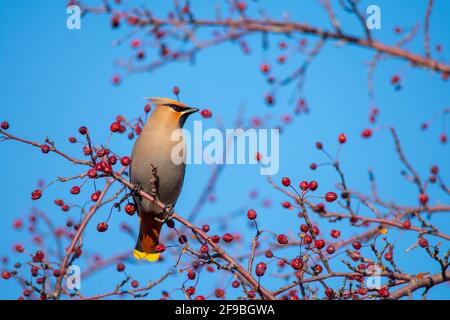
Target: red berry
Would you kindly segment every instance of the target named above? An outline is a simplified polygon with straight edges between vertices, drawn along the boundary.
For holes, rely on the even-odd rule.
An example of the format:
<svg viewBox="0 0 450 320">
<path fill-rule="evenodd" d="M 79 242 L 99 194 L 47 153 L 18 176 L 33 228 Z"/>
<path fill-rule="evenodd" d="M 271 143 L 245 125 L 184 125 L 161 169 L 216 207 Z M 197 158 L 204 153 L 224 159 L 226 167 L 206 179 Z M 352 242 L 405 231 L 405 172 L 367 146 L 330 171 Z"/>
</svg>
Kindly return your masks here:
<svg viewBox="0 0 450 320">
<path fill-rule="evenodd" d="M 2 272 L 2 278 L 6 280 L 10 279 L 11 277 L 11 273 L 6 271 Z"/>
<path fill-rule="evenodd" d="M 317 226 L 313 226 L 312 229 L 313 234 L 317 236 L 320 232 L 319 228 Z"/>
<path fill-rule="evenodd" d="M 53 275 L 55 278 L 59 278 L 61 275 L 61 271 L 57 269 L 53 271 Z"/>
<path fill-rule="evenodd" d="M 210 231 L 210 226 L 206 224 L 202 226 L 203 233 L 204 232 L 206 233 Z"/>
<path fill-rule="evenodd" d="M 334 238 L 339 238 L 341 234 L 339 230 L 332 230 L 331 232 L 331 236 Z"/>
<path fill-rule="evenodd" d="M 155 251 L 158 253 L 161 253 L 165 251 L 166 249 L 165 245 L 161 244 L 159 244 L 155 247 Z"/>
<path fill-rule="evenodd" d="M 131 46 L 132 48 L 136 48 L 140 46 L 141 44 L 140 40 L 136 39 L 133 39 L 131 42 Z"/>
<path fill-rule="evenodd" d="M 131 163 L 131 159 L 127 156 L 125 156 L 121 158 L 121 163 L 123 166 L 127 166 Z"/>
<path fill-rule="evenodd" d="M 305 233 L 308 232 L 309 229 L 307 225 L 306 224 L 302 224 L 300 227 L 300 230 Z"/>
<path fill-rule="evenodd" d="M 102 222 L 98 224 L 97 227 L 97 231 L 100 232 L 105 232 L 108 228 L 108 224 L 106 222 Z"/>
<path fill-rule="evenodd" d="M 91 199 L 93 202 L 97 202 L 99 200 L 101 193 L 100 191 L 97 191 L 91 195 Z"/>
<path fill-rule="evenodd" d="M 282 64 L 285 63 L 286 59 L 286 56 L 282 55 L 278 56 L 277 59 L 278 63 Z"/>
<path fill-rule="evenodd" d="M 111 19 L 111 27 L 113 28 L 117 28 L 120 24 L 120 17 L 116 15 L 117 16 L 113 16 Z"/>
<path fill-rule="evenodd" d="M 310 181 L 308 185 L 308 186 L 311 191 L 315 191 L 318 187 L 318 183 L 317 182 L 313 180 L 314 181 Z"/>
<path fill-rule="evenodd" d="M 391 295 L 390 294 L 389 290 L 385 287 L 382 288 L 378 291 L 379 295 L 383 298 L 387 298 Z"/>
<path fill-rule="evenodd" d="M 272 94 L 267 94 L 266 93 L 265 100 L 268 105 L 272 105 L 274 102 L 274 98 Z"/>
<path fill-rule="evenodd" d="M 121 81 L 121 79 L 120 75 L 114 75 L 112 78 L 112 83 L 115 85 L 119 85 Z"/>
<path fill-rule="evenodd" d="M 121 127 L 121 123 L 117 121 L 117 122 L 112 123 L 110 127 L 111 132 L 115 132 L 119 131 L 120 127 Z"/>
<path fill-rule="evenodd" d="M 45 154 L 49 153 L 50 151 L 50 146 L 46 144 L 43 144 L 41 147 L 41 152 Z"/>
<path fill-rule="evenodd" d="M 83 154 L 87 156 L 91 155 L 92 153 L 92 149 L 88 146 L 84 146 L 83 149 Z"/>
<path fill-rule="evenodd" d="M 205 297 L 202 295 L 200 295 L 196 297 L 195 300 L 205 300 Z"/>
<path fill-rule="evenodd" d="M 249 220 L 253 220 L 256 219 L 257 215 L 256 211 L 252 209 L 249 209 L 247 212 L 247 216 Z"/>
<path fill-rule="evenodd" d="M 88 177 L 92 179 L 97 177 L 97 171 L 94 169 L 92 168 L 88 170 L 87 175 Z"/>
<path fill-rule="evenodd" d="M 208 119 L 206 118 L 211 118 L 212 116 L 212 112 L 208 109 L 202 109 L 200 113 L 203 118 Z"/>
<path fill-rule="evenodd" d="M 122 263 L 118 263 L 116 267 L 117 271 L 120 272 L 124 271 L 125 269 L 125 265 Z"/>
<path fill-rule="evenodd" d="M 206 245 L 202 245 L 200 249 L 200 252 L 204 254 L 206 254 L 209 250 L 208 246 Z"/>
<path fill-rule="evenodd" d="M 80 187 L 76 186 L 72 187 L 70 191 L 72 193 L 70 194 L 77 195 L 80 193 Z"/>
<path fill-rule="evenodd" d="M 88 131 L 87 127 L 83 126 L 80 126 L 78 130 L 81 135 L 85 135 L 89 132 Z"/>
<path fill-rule="evenodd" d="M 223 298 L 225 294 L 225 291 L 223 289 L 217 288 L 219 289 L 216 289 L 214 293 L 217 298 Z"/>
<path fill-rule="evenodd" d="M 311 163 L 310 166 L 311 171 L 312 170 L 316 170 L 317 168 L 317 164 L 315 163 Z"/>
<path fill-rule="evenodd" d="M 447 142 L 448 138 L 446 134 L 444 133 L 442 133 L 440 137 L 440 140 L 442 144 L 445 144 Z"/>
<path fill-rule="evenodd" d="M 40 199 L 42 195 L 42 191 L 37 189 L 38 190 L 34 190 L 32 193 L 32 197 L 31 195 L 32 200 L 35 200 L 33 201 Z"/>
<path fill-rule="evenodd" d="M 194 271 L 190 270 L 188 270 L 187 275 L 188 279 L 193 280 L 196 278 L 196 273 Z"/>
<path fill-rule="evenodd" d="M 391 251 L 387 251 L 389 252 L 386 252 L 384 256 L 387 261 L 391 261 L 393 257 L 393 256 Z"/>
<path fill-rule="evenodd" d="M 284 245 L 288 243 L 289 241 L 288 237 L 287 236 L 283 234 L 279 234 L 277 237 L 277 239 L 278 243 Z"/>
<path fill-rule="evenodd" d="M 234 280 L 232 283 L 232 287 L 234 288 L 238 288 L 240 286 L 240 282 L 238 280 Z"/>
<path fill-rule="evenodd" d="M 334 192 L 327 192 L 325 196 L 325 200 L 328 202 L 332 202 L 336 200 L 337 198 L 337 194 Z"/>
<path fill-rule="evenodd" d="M 316 274 L 320 274 L 323 270 L 322 266 L 320 265 L 315 265 L 313 268 L 313 269 Z"/>
<path fill-rule="evenodd" d="M 303 260 L 301 258 L 297 257 L 298 258 L 294 258 L 291 262 L 291 265 L 293 269 L 297 270 L 301 270 L 303 268 L 304 264 Z"/>
<path fill-rule="evenodd" d="M 315 241 L 315 244 L 314 244 L 317 249 L 321 249 L 324 248 L 325 244 L 325 241 L 321 239 L 319 239 Z"/>
<path fill-rule="evenodd" d="M 368 293 L 368 289 L 363 287 L 360 287 L 358 290 L 358 294 L 362 295 L 366 295 Z"/>
<path fill-rule="evenodd" d="M 18 244 L 14 246 L 15 251 L 16 251 L 20 253 L 24 252 L 24 247 L 22 245 L 18 245 Z"/>
<path fill-rule="evenodd" d="M 409 229 L 411 228 L 411 224 L 410 220 L 405 220 L 402 225 L 403 228 L 405 229 Z"/>
<path fill-rule="evenodd" d="M 299 185 L 300 189 L 303 191 L 307 191 L 309 187 L 309 185 L 307 181 L 301 181 Z"/>
<path fill-rule="evenodd" d="M 212 242 L 217 243 L 221 242 L 220 241 L 220 237 L 217 235 L 215 235 L 211 237 Z"/>
<path fill-rule="evenodd" d="M 133 288 L 137 288 L 139 286 L 139 282 L 135 280 L 134 279 L 131 283 L 131 285 Z"/>
<path fill-rule="evenodd" d="M 263 63 L 260 67 L 261 71 L 264 73 L 268 73 L 270 71 L 270 67 L 267 63 Z"/>
<path fill-rule="evenodd" d="M 269 258 L 273 258 L 273 252 L 270 250 L 266 250 L 265 253 L 265 257 L 271 259 Z"/>
<path fill-rule="evenodd" d="M 362 246 L 360 242 L 358 241 L 356 241 L 352 243 L 353 248 L 357 250 L 361 249 Z"/>
<path fill-rule="evenodd" d="M 391 77 L 391 84 L 398 84 L 400 81 L 400 77 L 399 75 L 395 75 Z"/>
<path fill-rule="evenodd" d="M 186 289 L 186 293 L 190 296 L 194 295 L 196 291 L 194 287 L 190 287 Z"/>
<path fill-rule="evenodd" d="M 74 137 L 69 137 L 68 141 L 73 144 L 77 142 L 77 139 Z"/>
<path fill-rule="evenodd" d="M 45 256 L 44 252 L 40 250 L 37 250 L 34 255 L 33 260 L 37 262 L 40 262 L 44 260 Z"/>
<path fill-rule="evenodd" d="M 245 11 L 247 6 L 245 2 L 238 2 L 237 5 L 238 9 L 242 12 Z"/>
<path fill-rule="evenodd" d="M 13 226 L 16 229 L 21 229 L 23 226 L 23 221 L 19 219 L 18 219 L 14 221 Z"/>
<path fill-rule="evenodd" d="M 431 173 L 435 175 L 438 174 L 438 167 L 435 165 L 434 164 L 431 168 Z"/>
<path fill-rule="evenodd" d="M 267 265 L 265 263 L 261 262 L 257 264 L 255 270 L 256 275 L 260 277 L 264 275 L 267 269 Z"/>
<path fill-rule="evenodd" d="M 232 241 L 233 240 L 233 236 L 229 233 L 227 233 L 223 235 L 223 240 L 228 243 Z"/>
<path fill-rule="evenodd" d="M 424 248 L 427 247 L 428 247 L 428 240 L 427 240 L 424 238 L 420 238 L 419 241 L 419 245 Z"/>
<path fill-rule="evenodd" d="M 179 87 L 175 86 L 173 88 L 173 92 L 177 97 L 179 95 L 180 91 Z"/>
<path fill-rule="evenodd" d="M 113 170 L 112 171 L 112 167 L 108 164 L 105 164 L 104 168 L 103 169 L 103 173 L 107 175 L 111 174 Z"/>
<path fill-rule="evenodd" d="M 329 254 L 333 254 L 335 251 L 335 247 L 333 245 L 329 245 L 326 249 L 327 253 Z"/>
<path fill-rule="evenodd" d="M 39 269 L 35 266 L 32 266 L 30 272 L 31 270 L 31 274 L 33 277 L 37 277 Z M 38 262 L 41 260 L 38 260 L 35 256 L 33 259 L 34 262 Z"/>
<path fill-rule="evenodd" d="M 1 128 L 4 130 L 10 129 L 9 128 L 9 123 L 7 121 L 3 121 L 1 124 Z"/>
<path fill-rule="evenodd" d="M 338 140 L 340 144 L 344 144 L 345 143 L 347 139 L 345 134 L 343 133 L 341 133 L 338 138 Z"/>
<path fill-rule="evenodd" d="M 328 298 L 333 298 L 335 294 L 334 290 L 328 287 L 327 289 L 326 287 L 325 294 Z"/>
<path fill-rule="evenodd" d="M 364 138 L 368 138 L 372 136 L 372 130 L 367 128 L 368 129 L 364 129 L 361 134 L 362 137 Z"/>
<path fill-rule="evenodd" d="M 283 207 L 287 209 L 290 209 L 292 205 L 291 204 L 289 201 L 284 201 L 283 203 L 282 201 L 282 205 L 281 203 L 282 207 Z"/>
<path fill-rule="evenodd" d="M 304 245 L 305 244 L 311 244 L 312 242 L 312 237 L 308 235 L 305 235 L 303 238 Z"/>
<path fill-rule="evenodd" d="M 428 202 L 429 198 L 428 199 L 428 195 L 427 195 L 423 193 L 424 194 L 420 194 L 419 197 L 419 201 L 424 205 Z"/>
<path fill-rule="evenodd" d="M 323 148 L 323 144 L 320 142 L 316 142 L 316 144 L 315 145 L 318 150 L 322 150 Z"/>
<path fill-rule="evenodd" d="M 125 206 L 125 212 L 129 215 L 134 215 L 136 211 L 136 206 L 134 204 L 130 203 Z"/>
<path fill-rule="evenodd" d="M 281 181 L 284 186 L 286 187 L 290 186 L 291 182 L 289 178 L 287 177 L 283 177 Z"/>
</svg>

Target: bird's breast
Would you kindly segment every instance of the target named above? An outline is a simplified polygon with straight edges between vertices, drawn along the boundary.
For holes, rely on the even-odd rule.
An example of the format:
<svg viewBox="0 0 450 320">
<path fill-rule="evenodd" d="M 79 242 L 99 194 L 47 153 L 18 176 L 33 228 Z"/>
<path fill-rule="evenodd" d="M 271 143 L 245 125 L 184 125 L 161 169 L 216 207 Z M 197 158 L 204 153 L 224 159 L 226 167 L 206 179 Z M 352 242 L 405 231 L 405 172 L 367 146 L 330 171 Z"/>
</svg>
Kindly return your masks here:
<svg viewBox="0 0 450 320">
<path fill-rule="evenodd" d="M 149 130 L 143 132 L 136 142 L 132 152 L 131 175 L 131 179 L 132 183 L 141 185 L 147 192 L 151 192 L 152 187 L 151 183 L 153 176 L 153 166 L 155 166 L 159 180 L 158 198 L 165 203 L 175 203 L 178 197 L 183 183 L 185 171 L 185 163 L 178 158 L 184 160 L 185 156 L 185 143 L 182 135 L 178 137 L 178 140 L 174 140 L 170 131 L 164 130 Z"/>
</svg>

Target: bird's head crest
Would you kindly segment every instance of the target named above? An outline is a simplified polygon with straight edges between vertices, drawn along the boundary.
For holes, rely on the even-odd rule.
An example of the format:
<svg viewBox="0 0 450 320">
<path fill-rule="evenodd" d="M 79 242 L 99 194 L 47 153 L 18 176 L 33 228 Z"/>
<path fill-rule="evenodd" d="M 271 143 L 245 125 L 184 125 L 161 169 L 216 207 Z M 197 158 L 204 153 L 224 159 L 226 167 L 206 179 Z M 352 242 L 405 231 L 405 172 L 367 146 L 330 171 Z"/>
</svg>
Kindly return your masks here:
<svg viewBox="0 0 450 320">
<path fill-rule="evenodd" d="M 176 100 L 171 99 L 167 98 L 153 97 L 150 97 L 146 98 L 150 103 L 155 105 L 156 106 L 176 106 L 183 109 L 188 109 L 190 108 L 186 105 Z"/>
</svg>

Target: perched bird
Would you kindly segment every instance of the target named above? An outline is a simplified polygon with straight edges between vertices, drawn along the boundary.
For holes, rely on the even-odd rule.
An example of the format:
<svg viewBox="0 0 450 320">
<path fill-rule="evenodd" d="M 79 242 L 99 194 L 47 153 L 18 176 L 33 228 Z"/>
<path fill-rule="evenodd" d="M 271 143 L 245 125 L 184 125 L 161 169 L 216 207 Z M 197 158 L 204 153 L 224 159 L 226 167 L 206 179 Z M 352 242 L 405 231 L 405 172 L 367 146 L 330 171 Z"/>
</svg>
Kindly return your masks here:
<svg viewBox="0 0 450 320">
<path fill-rule="evenodd" d="M 180 102 L 166 98 L 148 98 L 155 108 L 134 145 L 131 158 L 130 177 L 131 181 L 138 189 L 134 191 L 134 199 L 137 205 L 140 224 L 139 236 L 134 251 L 135 258 L 148 260 L 153 262 L 159 259 L 159 254 L 154 250 L 159 243 L 160 232 L 167 212 L 173 209 L 182 188 L 185 172 L 185 162 L 178 163 L 172 159 L 172 151 L 175 146 L 185 143 L 182 134 L 178 142 L 171 137 L 174 130 L 181 129 L 189 115 L 199 110 L 195 108 L 191 108 Z M 168 210 L 163 210 L 152 202 L 139 196 L 137 192 L 139 189 L 144 191 L 155 196 L 164 203 L 169 205 Z M 181 154 L 184 159 L 186 154 Z M 155 182 L 155 172 L 157 177 Z"/>
</svg>

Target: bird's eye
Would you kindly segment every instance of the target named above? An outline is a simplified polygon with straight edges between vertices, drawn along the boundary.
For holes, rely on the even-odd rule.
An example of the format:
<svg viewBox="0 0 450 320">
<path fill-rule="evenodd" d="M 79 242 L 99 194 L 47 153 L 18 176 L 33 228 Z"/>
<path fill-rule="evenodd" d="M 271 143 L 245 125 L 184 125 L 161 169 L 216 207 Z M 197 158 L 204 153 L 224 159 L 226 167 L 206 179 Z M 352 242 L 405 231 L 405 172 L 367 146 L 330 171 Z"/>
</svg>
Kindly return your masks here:
<svg viewBox="0 0 450 320">
<path fill-rule="evenodd" d="M 179 106 L 172 104 L 171 104 L 168 106 L 174 110 L 174 111 L 179 112 L 184 111 L 182 110 L 184 109 Z"/>
</svg>

